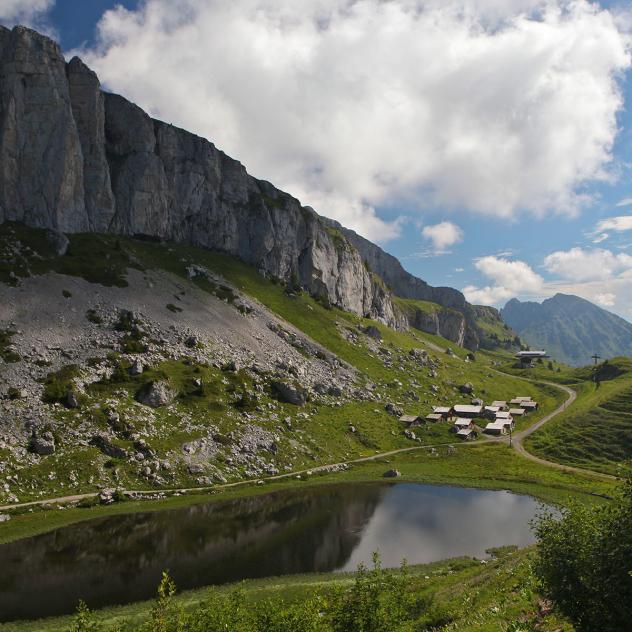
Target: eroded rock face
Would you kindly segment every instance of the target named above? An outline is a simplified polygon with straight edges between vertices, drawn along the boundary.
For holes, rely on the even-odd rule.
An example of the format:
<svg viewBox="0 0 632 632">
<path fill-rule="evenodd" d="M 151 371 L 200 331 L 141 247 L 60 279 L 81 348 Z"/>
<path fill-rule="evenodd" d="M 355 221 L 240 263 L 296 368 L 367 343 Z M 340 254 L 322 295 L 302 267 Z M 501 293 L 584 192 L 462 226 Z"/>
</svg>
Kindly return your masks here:
<svg viewBox="0 0 632 632">
<path fill-rule="evenodd" d="M 229 157 L 205 139 L 154 119 L 121 96 L 102 92 L 96 75 L 76 57 L 66 64 L 57 43 L 22 26 L 11 30 L 0 27 L 0 221 L 13 220 L 70 233 L 86 231 L 153 236 L 233 254 L 266 274 L 300 286 L 330 304 L 399 329 L 408 328 L 408 318 L 394 304 L 390 288 L 402 296 L 434 301 L 452 309 L 439 312 L 440 323 L 419 327 L 473 348 L 477 345 L 476 333 L 467 320 L 467 306 L 462 294 L 450 288 L 433 288 L 405 271 L 398 261 L 370 242 L 324 218 L 272 184 L 251 177 L 239 162 Z M 369 269 L 381 276 L 387 284 L 380 282 Z"/>
<path fill-rule="evenodd" d="M 10 30 L 0 26 L 0 221 L 11 220 L 22 221 L 31 225 L 73 232 L 89 230 L 84 200 L 83 161 L 80 140 L 72 110 L 65 61 L 57 44 L 51 40 L 23 27 Z"/>
</svg>

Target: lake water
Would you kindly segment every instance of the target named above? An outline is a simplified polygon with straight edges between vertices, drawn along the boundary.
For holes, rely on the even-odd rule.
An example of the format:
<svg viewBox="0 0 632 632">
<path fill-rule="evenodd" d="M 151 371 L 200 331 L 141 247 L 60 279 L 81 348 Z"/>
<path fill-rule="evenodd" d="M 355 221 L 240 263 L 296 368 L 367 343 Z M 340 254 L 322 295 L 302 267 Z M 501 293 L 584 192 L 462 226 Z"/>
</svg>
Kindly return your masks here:
<svg viewBox="0 0 632 632">
<path fill-rule="evenodd" d="M 180 590 L 250 578 L 315 571 L 354 570 L 360 562 L 370 563 L 373 551 L 379 550 L 384 566 L 398 566 L 404 557 L 411 564 L 429 562 L 462 555 L 484 557 L 486 548 L 509 544 L 524 546 L 535 541 L 529 525 L 540 504 L 532 498 L 507 492 L 401 483 L 346 485 L 314 487 L 204 504 L 174 510 L 115 516 L 84 522 L 0 547 L 0 621 L 73 613 L 80 598 L 93 608 L 153 598 L 162 571 L 168 569 Z"/>
</svg>

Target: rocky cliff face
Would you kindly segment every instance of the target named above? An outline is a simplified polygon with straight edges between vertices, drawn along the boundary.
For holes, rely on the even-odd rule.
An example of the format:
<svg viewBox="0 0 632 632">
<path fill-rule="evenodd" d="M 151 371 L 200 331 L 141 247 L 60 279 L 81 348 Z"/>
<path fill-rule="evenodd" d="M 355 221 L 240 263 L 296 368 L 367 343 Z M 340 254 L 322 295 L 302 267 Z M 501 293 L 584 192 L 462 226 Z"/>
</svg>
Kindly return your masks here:
<svg viewBox="0 0 632 632">
<path fill-rule="evenodd" d="M 468 306 L 460 293 L 449 288 L 433 288 L 405 271 L 396 259 L 354 233 L 333 224 L 269 183 L 252 178 L 239 162 L 227 156 L 207 140 L 149 117 L 145 112 L 119 95 L 102 93 L 97 76 L 76 57 L 66 64 L 57 43 L 22 26 L 11 30 L 0 27 L 0 221 L 13 220 L 66 232 L 110 232 L 126 235 L 142 235 L 182 242 L 227 252 L 258 268 L 263 273 L 285 281 L 299 282 L 306 290 L 340 308 L 378 320 L 397 328 L 407 327 L 407 319 L 394 304 L 391 291 L 401 296 L 437 302 L 465 314 L 464 322 L 455 327 L 430 327 L 457 342 L 476 347 L 477 339 L 467 317 Z M 384 279 L 389 289 L 373 273 Z"/>
<path fill-rule="evenodd" d="M 341 232 L 345 237 L 358 251 L 368 267 L 383 279 L 394 294 L 400 297 L 437 303 L 446 309 L 433 313 L 416 310 L 408 319 L 411 325 L 423 331 L 442 336 L 457 343 L 474 349 L 478 347 L 480 332 L 475 322 L 476 315 L 471 305 L 467 303 L 463 294 L 454 288 L 444 287 L 433 287 L 406 271 L 397 259 L 384 251 L 378 246 L 349 229 L 343 227 L 337 222 L 327 219 L 327 222 Z"/>
</svg>

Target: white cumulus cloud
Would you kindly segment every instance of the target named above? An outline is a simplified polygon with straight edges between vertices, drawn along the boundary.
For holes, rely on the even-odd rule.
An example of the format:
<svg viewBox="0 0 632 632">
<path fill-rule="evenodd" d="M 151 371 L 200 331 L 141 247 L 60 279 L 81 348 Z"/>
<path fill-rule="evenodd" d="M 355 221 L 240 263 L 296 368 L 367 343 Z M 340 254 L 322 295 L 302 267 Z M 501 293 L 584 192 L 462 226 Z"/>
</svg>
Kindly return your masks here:
<svg viewBox="0 0 632 632">
<path fill-rule="evenodd" d="M 586 200 L 578 189 L 589 181 L 606 177 L 622 99 L 618 81 L 630 64 L 630 38 L 612 12 L 583 0 L 231 0 L 144 0 L 134 12 L 119 6 L 105 13 L 99 25 L 97 46 L 81 53 L 110 89 L 120 92 L 159 117 L 203 135 L 243 162 L 251 172 L 274 182 L 318 209 L 372 238 L 384 240 L 397 234 L 398 226 L 385 223 L 375 213 L 377 207 L 408 202 L 408 207 L 438 205 L 505 217 L 524 211 L 542 214 L 552 210 L 572 213 Z"/>
<path fill-rule="evenodd" d="M 448 221 L 444 221 L 437 224 L 425 226 L 422 230 L 422 235 L 427 239 L 431 241 L 435 252 L 440 253 L 445 252 L 447 248 L 462 241 L 463 237 L 463 232 L 460 227 L 453 223 Z"/>
<path fill-rule="evenodd" d="M 469 302 L 477 304 L 492 305 L 512 297 L 539 294 L 543 293 L 544 279 L 538 274 L 525 262 L 517 260 L 510 260 L 495 256 L 486 256 L 475 261 L 475 268 L 491 281 L 490 285 L 482 287 L 470 285 L 463 288 L 463 292 Z"/>
<path fill-rule="evenodd" d="M 625 198 L 621 200 L 615 205 L 618 207 L 623 207 L 625 206 L 632 205 L 632 198 Z"/>
<path fill-rule="evenodd" d="M 576 247 L 566 251 L 557 251 L 547 256 L 544 261 L 544 266 L 550 273 L 555 274 L 564 279 L 577 282 L 607 280 L 627 270 L 632 269 L 632 256 L 623 253 L 617 254 L 605 249 L 585 249 Z"/>
<path fill-rule="evenodd" d="M 43 17 L 55 3 L 55 0 L 0 0 L 0 22 L 6 26 L 12 26 L 19 23 L 24 25 L 41 27 Z"/>
<path fill-rule="evenodd" d="M 616 295 L 612 293 L 600 293 L 595 295 L 595 302 L 604 307 L 611 307 L 615 305 L 616 299 Z"/>
</svg>

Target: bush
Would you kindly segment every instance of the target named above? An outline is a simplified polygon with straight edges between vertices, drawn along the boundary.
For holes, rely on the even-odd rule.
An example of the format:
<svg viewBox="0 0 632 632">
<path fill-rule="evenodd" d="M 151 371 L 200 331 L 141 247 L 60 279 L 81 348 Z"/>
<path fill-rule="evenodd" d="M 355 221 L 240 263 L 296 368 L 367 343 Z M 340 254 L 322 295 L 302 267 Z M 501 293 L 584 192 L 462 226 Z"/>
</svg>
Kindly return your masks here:
<svg viewBox="0 0 632 632">
<path fill-rule="evenodd" d="M 545 592 L 573 623 L 578 631 L 618 632 L 629 629 L 632 612 L 632 480 L 628 479 L 613 502 L 595 507 L 587 507 L 577 504 L 564 511 L 560 519 L 549 513 L 541 516 L 536 526 L 536 533 L 539 541 L 538 554 L 535 571 L 543 586 Z"/>
<path fill-rule="evenodd" d="M 76 365 L 67 365 L 55 372 L 50 373 L 44 380 L 43 401 L 47 403 L 62 403 L 66 401 L 69 392 L 74 389 L 74 381 L 81 373 L 80 367 Z"/>
<path fill-rule="evenodd" d="M 411 590 L 411 585 L 405 564 L 400 571 L 383 569 L 376 554 L 373 568 L 358 567 L 353 585 L 349 588 L 341 587 L 305 600 L 287 602 L 281 598 L 249 603 L 240 588 L 225 594 L 213 590 L 203 602 L 185 611 L 175 599 L 175 584 L 167 573 L 163 575 L 149 621 L 139 626 L 129 625 L 123 628 L 129 632 L 366 632 L 403 632 L 429 629 L 449 623 L 451 618 L 446 611 L 434 608 L 430 598 L 417 598 Z M 102 630 L 92 614 L 82 602 L 69 632 L 94 632 Z"/>
</svg>

